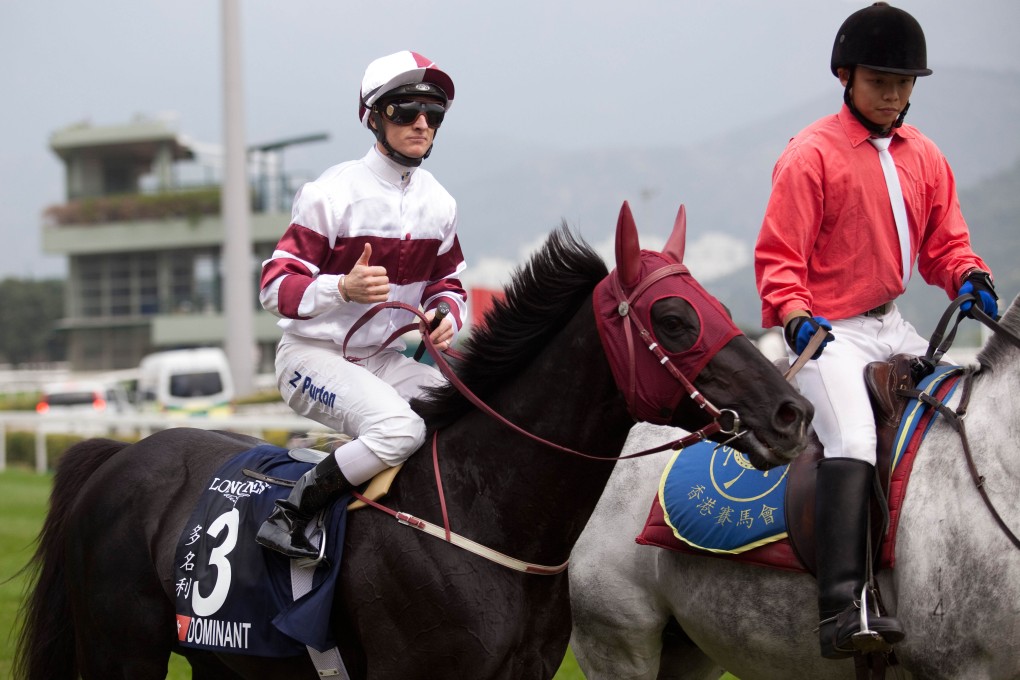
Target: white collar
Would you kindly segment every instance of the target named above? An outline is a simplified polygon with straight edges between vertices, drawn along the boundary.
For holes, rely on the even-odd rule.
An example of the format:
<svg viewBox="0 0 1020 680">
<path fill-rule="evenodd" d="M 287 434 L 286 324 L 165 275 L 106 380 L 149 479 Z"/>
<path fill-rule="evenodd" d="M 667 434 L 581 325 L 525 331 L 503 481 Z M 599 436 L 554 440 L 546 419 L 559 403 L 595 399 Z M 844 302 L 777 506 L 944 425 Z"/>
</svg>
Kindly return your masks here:
<svg viewBox="0 0 1020 680">
<path fill-rule="evenodd" d="M 374 143 L 364 158 L 364 160 L 371 170 L 381 178 L 397 186 L 405 187 L 417 168 L 402 165 L 381 153 Z"/>
</svg>

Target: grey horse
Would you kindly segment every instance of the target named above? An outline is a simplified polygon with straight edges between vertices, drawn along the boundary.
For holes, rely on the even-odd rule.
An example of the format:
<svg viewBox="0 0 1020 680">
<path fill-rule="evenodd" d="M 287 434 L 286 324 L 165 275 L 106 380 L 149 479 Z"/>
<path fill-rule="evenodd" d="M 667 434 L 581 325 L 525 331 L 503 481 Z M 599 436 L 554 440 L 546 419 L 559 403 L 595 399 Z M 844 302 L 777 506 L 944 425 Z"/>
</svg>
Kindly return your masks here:
<svg viewBox="0 0 1020 680">
<path fill-rule="evenodd" d="M 743 680 L 854 679 L 853 661 L 821 659 L 817 648 L 817 587 L 812 576 L 636 544 L 670 452 L 618 463 L 595 511 L 572 551 L 570 573 L 571 603 L 574 621 L 571 645 L 588 680 L 718 678 L 724 668 Z M 894 568 L 877 574 L 885 603 L 904 625 L 908 637 L 895 648 L 901 667 L 888 671 L 891 677 L 931 680 L 1020 680 L 1020 552 L 984 503 L 968 469 L 961 438 L 944 417 L 938 417 L 922 445 L 910 479 L 900 521 Z M 965 424 L 974 460 L 992 504 L 1012 534 L 1020 533 L 1020 349 L 996 333 L 980 352 Z M 676 429 L 642 424 L 633 427 L 623 453 L 644 450 L 679 436 Z M 1020 335 L 1020 306 L 1015 299 L 1000 322 L 1008 334 Z M 963 390 L 957 389 L 949 405 L 957 408 Z"/>
</svg>

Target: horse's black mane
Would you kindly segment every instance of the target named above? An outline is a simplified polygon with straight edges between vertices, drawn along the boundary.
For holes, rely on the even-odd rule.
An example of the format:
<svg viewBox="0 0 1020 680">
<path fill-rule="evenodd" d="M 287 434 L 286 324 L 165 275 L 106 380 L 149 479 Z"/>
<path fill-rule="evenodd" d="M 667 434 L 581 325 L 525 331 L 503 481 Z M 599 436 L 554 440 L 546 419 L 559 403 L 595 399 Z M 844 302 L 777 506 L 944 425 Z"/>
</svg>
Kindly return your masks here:
<svg viewBox="0 0 1020 680">
<path fill-rule="evenodd" d="M 578 236 L 572 233 L 564 223 L 551 234 L 544 245 L 527 264 L 517 268 L 505 290 L 505 300 L 495 302 L 486 315 L 483 324 L 472 329 L 471 335 L 460 350 L 463 358 L 454 364 L 457 376 L 470 390 L 483 400 L 510 377 L 518 375 L 574 314 L 608 272 L 600 256 Z M 443 385 L 412 404 L 431 429 L 445 427 L 473 407 L 452 385 Z"/>
</svg>

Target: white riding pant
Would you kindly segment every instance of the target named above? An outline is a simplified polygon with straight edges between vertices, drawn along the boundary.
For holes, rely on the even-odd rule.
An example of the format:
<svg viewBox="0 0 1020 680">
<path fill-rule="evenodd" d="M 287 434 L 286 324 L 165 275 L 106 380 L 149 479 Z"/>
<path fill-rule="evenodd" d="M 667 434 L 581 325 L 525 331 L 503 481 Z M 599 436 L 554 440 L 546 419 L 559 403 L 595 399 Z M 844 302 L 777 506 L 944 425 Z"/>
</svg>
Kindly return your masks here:
<svg viewBox="0 0 1020 680">
<path fill-rule="evenodd" d="M 399 465 L 421 446 L 425 437 L 425 423 L 409 406 L 410 399 L 422 395 L 424 387 L 442 384 L 446 380 L 435 367 L 417 362 L 395 350 L 387 349 L 356 364 L 346 360 L 337 344 L 285 334 L 278 347 L 275 362 L 278 387 L 285 402 L 297 413 L 345 434 L 355 437 L 356 441 L 338 448 L 336 452 L 337 461 L 348 480 L 357 486 L 387 467 Z"/>
<path fill-rule="evenodd" d="M 874 465 L 876 461 L 877 434 L 872 407 L 864 380 L 864 368 L 868 363 L 887 360 L 895 354 L 904 353 L 922 356 L 927 352 L 928 342 L 916 332 L 913 326 L 902 318 L 895 304 L 888 313 L 879 317 L 859 316 L 831 322 L 834 339 L 826 345 L 820 357 L 807 362 L 794 378 L 798 390 L 816 407 L 812 423 L 822 445 L 825 458 L 845 457 L 862 460 Z M 791 364 L 797 356 L 788 349 Z"/>
</svg>

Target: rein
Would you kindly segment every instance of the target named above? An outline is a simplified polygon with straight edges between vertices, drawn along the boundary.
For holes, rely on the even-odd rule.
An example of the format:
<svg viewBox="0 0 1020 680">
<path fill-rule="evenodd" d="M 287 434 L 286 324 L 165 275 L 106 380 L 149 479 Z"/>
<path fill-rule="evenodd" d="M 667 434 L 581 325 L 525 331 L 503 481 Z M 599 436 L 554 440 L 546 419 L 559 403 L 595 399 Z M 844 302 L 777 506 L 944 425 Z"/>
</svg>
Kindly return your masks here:
<svg viewBox="0 0 1020 680">
<path fill-rule="evenodd" d="M 918 399 L 942 414 L 960 437 L 964 454 L 970 475 L 985 505 L 1000 528 L 1016 548 L 1020 549 L 1020 539 L 1005 522 L 996 509 L 985 488 L 985 479 L 979 472 L 970 447 L 965 424 L 965 419 L 972 391 L 973 379 L 976 373 L 974 369 L 969 368 L 964 371 L 963 382 L 963 390 L 959 406 L 955 411 L 928 395 L 916 390 L 896 390 L 900 394 Z M 960 322 L 968 315 L 987 326 L 1000 337 L 1020 349 L 1020 338 L 999 324 L 997 320 L 986 314 L 976 306 L 965 312 L 961 311 L 950 332 L 946 336 L 946 328 L 953 313 L 963 304 L 969 301 L 977 301 L 977 297 L 971 294 L 965 294 L 952 301 L 940 320 L 932 337 L 925 360 L 935 364 L 939 361 L 951 345 Z"/>
<path fill-rule="evenodd" d="M 653 341 L 649 349 L 654 352 L 658 350 L 657 355 L 670 372 L 682 383 L 694 399 L 713 416 L 713 421 L 704 427 L 679 439 L 637 453 L 610 458 L 588 454 L 547 440 L 526 430 L 502 416 L 477 396 L 461 381 L 447 361 L 443 353 L 438 351 L 428 335 L 424 335 L 423 340 L 437 367 L 456 389 L 472 404 L 495 420 L 528 439 L 560 452 L 599 462 L 614 462 L 648 455 L 668 449 L 678 450 L 703 440 L 717 433 L 736 434 L 739 429 L 739 419 L 734 412 L 726 410 L 720 411 L 710 404 L 670 362 Z M 402 334 L 415 328 L 415 324 L 408 324 L 396 330 L 378 350 L 364 357 L 352 357 L 347 355 L 347 345 L 352 335 L 377 313 L 388 308 L 402 309 L 413 314 L 423 321 L 428 321 L 421 311 L 401 302 L 386 302 L 378 305 L 369 310 L 352 326 L 344 340 L 342 350 L 345 359 L 357 363 L 377 354 Z M 724 414 L 732 414 L 732 425 L 724 428 L 718 418 Z M 644 335 L 648 335 L 633 315 L 628 316 Z M 657 272 L 648 278 L 653 281 L 661 278 Z M 676 270 L 671 266 L 658 271 L 670 270 L 670 274 Z"/>
<path fill-rule="evenodd" d="M 566 570 L 569 560 L 554 566 L 542 565 L 523 561 L 487 547 L 451 531 L 439 467 L 438 454 L 438 433 L 434 432 L 432 444 L 433 464 L 443 519 L 443 529 L 408 513 L 396 511 L 364 496 L 357 491 L 353 492 L 354 496 L 365 503 L 392 516 L 400 523 L 424 532 L 498 564 L 520 572 L 539 575 L 556 575 Z"/>
<path fill-rule="evenodd" d="M 739 436 L 739 417 L 732 410 L 719 410 L 706 399 L 669 360 L 634 315 L 628 314 L 630 302 L 650 285 L 663 277 L 685 269 L 681 266 L 669 266 L 655 272 L 625 301 L 620 303 L 619 312 L 629 318 L 648 347 L 673 376 L 679 381 L 692 399 L 712 417 L 712 422 L 695 432 L 674 441 L 630 455 L 607 458 L 584 453 L 549 441 L 522 428 L 499 414 L 470 390 L 457 376 L 442 353 L 437 351 L 429 335 L 425 333 L 422 340 L 440 371 L 460 393 L 481 411 L 526 438 L 552 449 L 590 460 L 608 462 L 648 455 L 668 449 L 681 449 L 721 432 Z M 525 573 L 539 575 L 557 575 L 566 570 L 569 560 L 554 566 L 531 563 L 511 557 L 451 531 L 438 460 L 438 431 L 434 431 L 432 441 L 433 465 L 443 521 L 442 528 L 405 512 L 396 511 L 354 491 L 353 496 L 370 506 L 388 514 L 402 524 L 417 529 L 505 567 Z M 427 318 L 420 310 L 400 302 L 386 302 L 375 306 L 366 312 L 349 330 L 341 348 L 345 359 L 353 363 L 357 363 L 377 354 L 403 334 L 416 328 L 414 323 L 399 328 L 373 353 L 364 357 L 355 357 L 347 355 L 347 346 L 353 334 L 383 309 L 393 308 L 406 310 L 427 324 Z M 627 339 L 630 353 L 631 386 L 636 385 L 632 337 L 630 327 L 626 326 Z M 719 419 L 726 413 L 732 418 L 729 428 L 725 428 Z"/>
</svg>

